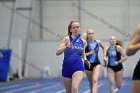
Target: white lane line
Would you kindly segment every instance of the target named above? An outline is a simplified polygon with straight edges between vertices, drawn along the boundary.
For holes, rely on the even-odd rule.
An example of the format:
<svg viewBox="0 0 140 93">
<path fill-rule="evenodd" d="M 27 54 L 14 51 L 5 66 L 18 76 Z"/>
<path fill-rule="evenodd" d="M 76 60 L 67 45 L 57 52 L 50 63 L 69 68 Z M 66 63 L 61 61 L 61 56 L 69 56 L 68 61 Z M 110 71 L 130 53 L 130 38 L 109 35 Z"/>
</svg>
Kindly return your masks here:
<svg viewBox="0 0 140 93">
<path fill-rule="evenodd" d="M 23 86 L 27 85 L 27 84 L 14 84 L 16 85 L 11 85 L 3 87 L 0 88 L 0 90 L 6 90 L 7 88 L 7 90 L 11 88 L 23 87 L 21 86 L 25 87 Z M 28 83 L 28 87 L 30 85 L 34 85 L 34 83 L 30 84 L 32 83 L 29 84 Z"/>
<path fill-rule="evenodd" d="M 29 89 L 37 87 L 38 86 L 34 85 L 32 86 L 24 87 L 11 90 L 7 91 L 4 92 L 6 93 L 10 93 L 23 90 Z"/>
<path fill-rule="evenodd" d="M 65 91 L 65 89 L 61 90 L 54 93 L 64 93 Z"/>
<path fill-rule="evenodd" d="M 8 86 L 0 88 L 0 90 L 5 90 L 10 88 L 14 88 L 22 85 L 14 85 L 12 86 Z"/>
<path fill-rule="evenodd" d="M 10 88 L 19 87 L 23 86 L 23 87 L 27 85 L 29 86 L 30 85 L 34 85 L 34 82 L 29 82 L 31 81 L 27 82 L 20 82 L 16 83 L 6 84 L 4 86 L 0 86 L 0 90 L 4 90 L 5 88 L 5 90 Z"/>
<path fill-rule="evenodd" d="M 81 93 L 90 93 L 90 89 L 88 90 L 87 90 Z M 98 85 L 98 88 L 104 85 L 101 83 Z"/>
<path fill-rule="evenodd" d="M 41 91 L 42 91 L 53 88 L 58 87 L 58 85 L 53 85 L 55 86 L 51 86 L 39 89 L 29 92 L 27 93 L 39 93 L 37 92 L 41 93 Z"/>
</svg>

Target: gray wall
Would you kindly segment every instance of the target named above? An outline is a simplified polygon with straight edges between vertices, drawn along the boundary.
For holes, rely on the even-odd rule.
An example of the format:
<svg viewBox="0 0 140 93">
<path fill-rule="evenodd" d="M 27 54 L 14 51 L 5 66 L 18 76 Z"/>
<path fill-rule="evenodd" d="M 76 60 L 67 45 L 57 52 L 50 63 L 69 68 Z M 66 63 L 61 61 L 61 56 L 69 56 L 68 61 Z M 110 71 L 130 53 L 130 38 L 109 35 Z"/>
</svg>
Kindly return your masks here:
<svg viewBox="0 0 140 93">
<path fill-rule="evenodd" d="M 0 16 L 0 47 L 3 48 L 1 47 L 6 47 L 7 49 L 9 40 L 8 41 L 9 38 L 10 26 L 12 15 L 11 17 L 12 13 L 12 12 L 8 10 L 5 6 L 6 5 L 11 6 L 9 7 L 13 7 L 13 2 L 0 2 L 0 13 L 1 11 Z"/>
<path fill-rule="evenodd" d="M 40 6 L 41 10 L 42 8 L 42 12 L 34 11 L 34 19 L 39 21 L 44 27 L 42 30 L 34 28 L 32 36 L 34 40 L 41 40 L 39 39 L 48 40 L 58 40 L 57 35 L 58 34 L 64 36 L 66 33 L 67 35 L 67 27 L 70 21 L 76 19 L 80 21 L 83 34 L 88 28 L 94 28 L 98 37 L 101 39 L 105 39 L 114 34 L 114 32 L 116 36 L 122 39 L 126 39 L 124 34 L 131 33 L 136 25 L 139 23 L 139 19 L 140 13 L 136 10 L 139 10 L 140 8 L 140 4 L 139 6 L 140 1 L 136 0 L 85 0 L 70 0 L 72 1 L 66 0 L 43 0 L 43 4 L 41 4 L 40 5 L 39 0 L 35 0 L 34 5 L 36 11 L 38 6 L 39 7 Z M 39 34 L 39 32 L 41 37 L 35 35 L 38 34 Z M 41 12 L 40 16 L 36 15 Z M 33 24 L 36 28 L 38 26 L 34 24 Z M 42 17 L 43 19 L 39 18 Z M 45 28 L 46 26 L 46 30 Z"/>
<path fill-rule="evenodd" d="M 27 41 L 28 39 L 31 26 L 30 25 L 29 19 L 31 11 L 30 6 L 31 8 L 31 0 L 15 0 L 17 1 L 11 0 L 8 0 L 0 2 L 0 7 L 1 5 L 0 12 L 1 10 L 0 17 L 0 29 L 1 27 L 0 33 L 1 37 L 0 42 L 0 47 L 2 48 L 4 47 L 12 49 L 13 54 L 11 59 L 10 69 L 12 70 L 11 73 L 15 73 L 17 69 L 19 71 L 19 75 L 22 79 L 21 74 L 23 67 L 22 67 L 25 61 L 24 61 L 26 58 L 26 52 L 28 45 L 27 47 L 28 42 Z M 22 61 L 21 59 L 22 57 Z"/>
<path fill-rule="evenodd" d="M 13 2 L 6 2 L 6 6 L 10 6 L 17 10 L 11 10 L 0 3 L 0 31 L 0 47 L 7 47 L 9 43 L 11 49 L 12 47 L 13 53 L 17 54 L 19 57 L 12 56 L 11 65 L 14 72 L 18 69 L 19 71 L 19 75 L 21 75 L 23 65 L 25 64 L 25 77 L 29 78 L 35 78 L 42 77 L 43 73 L 42 71 L 45 67 L 49 67 L 51 72 L 52 77 L 61 77 L 61 68 L 63 57 L 63 55 L 56 57 L 55 53 L 58 46 L 61 38 L 67 33 L 67 27 L 70 21 L 74 19 L 80 20 L 82 31 L 83 34 L 88 28 L 94 28 L 96 32 L 96 39 L 101 39 L 106 46 L 109 46 L 108 39 L 110 36 L 114 35 L 123 40 L 124 40 L 125 44 L 124 51 L 127 44 L 128 38 L 126 37 L 127 33 L 131 33 L 139 22 L 140 18 L 140 12 L 137 11 L 140 9 L 140 1 L 138 0 L 82 0 L 79 3 L 79 0 L 75 0 L 71 1 L 67 0 L 44 0 L 40 2 L 42 0 L 16 0 L 16 2 L 12 1 Z M 123 76 L 128 77 L 132 76 L 132 72 L 137 60 L 139 59 L 139 52 L 131 58 L 130 56 L 124 64 L 125 72 Z M 106 76 L 106 72 L 103 68 L 100 76 Z M 100 57 L 102 61 L 102 52 L 100 52 Z M 10 40 L 9 35 L 11 35 Z"/>
</svg>

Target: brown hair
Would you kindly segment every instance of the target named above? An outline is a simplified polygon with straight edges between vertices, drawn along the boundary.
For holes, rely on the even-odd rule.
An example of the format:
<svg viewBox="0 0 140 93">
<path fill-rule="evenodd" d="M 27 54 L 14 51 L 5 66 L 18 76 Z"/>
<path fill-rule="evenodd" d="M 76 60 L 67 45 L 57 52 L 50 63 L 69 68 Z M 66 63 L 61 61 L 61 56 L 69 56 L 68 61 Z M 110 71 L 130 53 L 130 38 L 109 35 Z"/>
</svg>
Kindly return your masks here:
<svg viewBox="0 0 140 93">
<path fill-rule="evenodd" d="M 118 45 L 122 47 L 123 45 L 123 41 L 122 40 L 118 40 L 117 38 L 116 43 L 116 45 Z"/>
<path fill-rule="evenodd" d="M 78 22 L 79 23 L 78 21 L 74 20 L 72 21 L 71 21 L 68 27 L 68 35 L 72 35 L 72 32 L 70 32 L 71 26 L 74 22 Z"/>
<path fill-rule="evenodd" d="M 118 39 L 116 38 L 118 37 L 112 36 L 111 37 L 111 38 L 115 38 L 116 40 L 116 45 L 118 45 L 122 47 L 123 45 L 123 41 Z"/>
</svg>

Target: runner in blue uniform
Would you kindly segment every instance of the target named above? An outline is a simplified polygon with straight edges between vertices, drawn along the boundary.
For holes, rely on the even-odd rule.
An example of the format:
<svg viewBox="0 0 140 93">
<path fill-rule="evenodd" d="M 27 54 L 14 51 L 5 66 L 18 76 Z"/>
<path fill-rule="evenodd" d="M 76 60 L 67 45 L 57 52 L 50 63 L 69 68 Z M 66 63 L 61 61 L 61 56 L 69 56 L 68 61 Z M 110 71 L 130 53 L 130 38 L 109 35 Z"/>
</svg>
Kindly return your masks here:
<svg viewBox="0 0 140 93">
<path fill-rule="evenodd" d="M 140 47 L 140 23 L 136 28 L 132 36 L 130 41 L 129 42 L 126 52 L 128 56 L 134 55 L 135 53 L 139 51 Z M 140 58 L 134 70 L 132 81 L 132 93 L 140 93 Z"/>
<path fill-rule="evenodd" d="M 68 36 L 64 37 L 64 39 L 62 40 L 60 45 L 58 49 L 57 50 L 56 55 L 62 55 L 60 54 L 64 53 L 64 58 L 62 68 L 62 72 L 63 80 L 66 91 L 66 93 L 78 93 L 78 89 L 79 85 L 82 80 L 83 77 L 84 67 L 82 59 L 83 56 L 83 58 L 87 64 L 87 65 L 91 66 L 90 65 L 86 58 L 85 53 L 85 48 L 87 44 L 86 41 L 81 38 L 80 38 L 73 44 L 71 44 L 71 42 L 76 36 L 77 35 L 81 32 L 80 25 L 78 21 L 71 21 L 68 27 Z"/>
<path fill-rule="evenodd" d="M 95 40 L 94 37 L 94 30 L 92 29 L 88 29 L 86 35 L 85 33 L 84 37 L 87 42 L 87 46 L 85 50 L 87 58 L 91 65 L 89 69 L 88 65 L 84 64 L 86 72 L 87 77 L 88 79 L 91 92 L 92 93 L 97 93 L 98 85 L 98 80 L 100 72 L 101 66 L 100 59 L 99 61 L 98 54 L 99 48 L 100 46 L 103 50 L 104 51 L 105 51 L 105 47 L 101 41 L 99 40 Z"/>
<path fill-rule="evenodd" d="M 127 58 L 127 56 L 125 52 L 123 51 L 122 46 L 122 41 L 118 40 L 117 39 L 117 38 L 113 36 L 111 37 L 109 43 L 110 41 L 110 47 L 107 48 L 106 55 L 104 56 L 108 57 L 107 71 L 107 75 L 110 83 L 110 93 L 114 93 L 114 85 L 115 83 L 118 89 L 120 89 L 122 85 L 123 69 L 122 61 L 123 63 Z M 116 83 L 115 82 L 116 80 Z"/>
</svg>

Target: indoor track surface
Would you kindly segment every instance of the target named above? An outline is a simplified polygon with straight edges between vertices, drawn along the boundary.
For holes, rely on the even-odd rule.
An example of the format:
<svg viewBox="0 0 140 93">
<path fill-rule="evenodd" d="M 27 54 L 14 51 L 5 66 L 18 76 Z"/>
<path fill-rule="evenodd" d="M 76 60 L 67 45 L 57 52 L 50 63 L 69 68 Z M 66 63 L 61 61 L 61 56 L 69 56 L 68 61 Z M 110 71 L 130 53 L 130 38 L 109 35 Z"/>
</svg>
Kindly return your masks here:
<svg viewBox="0 0 140 93">
<path fill-rule="evenodd" d="M 65 92 L 64 87 L 62 80 L 58 79 L 36 79 L 34 80 L 18 81 L 17 82 L 7 83 L 2 83 L 1 81 L 0 86 L 0 93 L 63 93 Z M 119 91 L 116 87 L 114 90 L 115 93 L 131 93 L 131 79 L 129 78 L 124 78 L 123 81 L 122 87 Z M 109 93 L 109 83 L 107 79 L 105 78 L 100 78 L 99 80 L 98 89 L 98 93 Z M 79 93 L 90 93 L 90 92 L 87 79 L 85 77 L 80 85 L 79 89 Z"/>
</svg>

